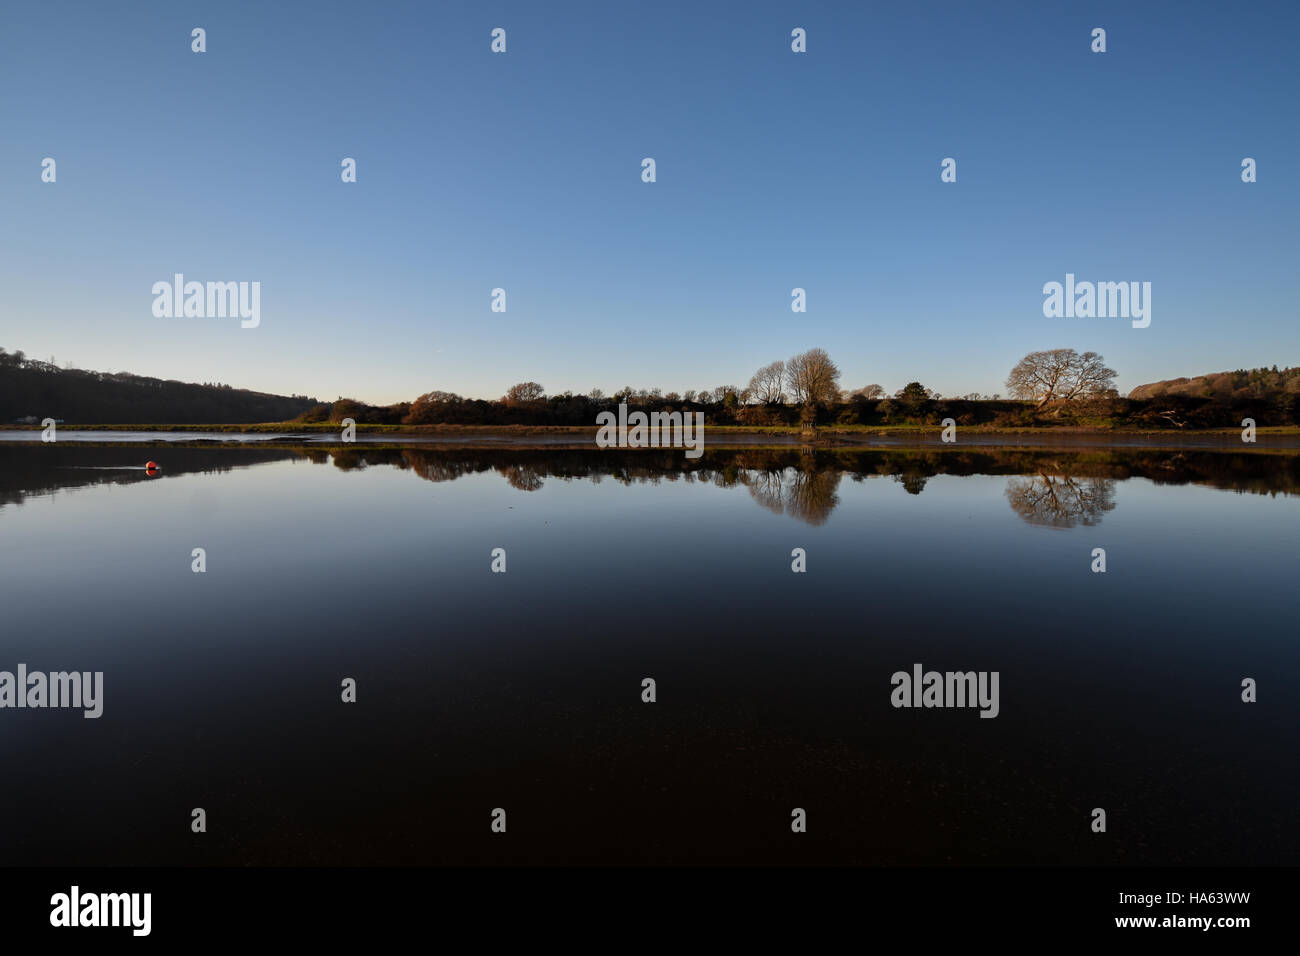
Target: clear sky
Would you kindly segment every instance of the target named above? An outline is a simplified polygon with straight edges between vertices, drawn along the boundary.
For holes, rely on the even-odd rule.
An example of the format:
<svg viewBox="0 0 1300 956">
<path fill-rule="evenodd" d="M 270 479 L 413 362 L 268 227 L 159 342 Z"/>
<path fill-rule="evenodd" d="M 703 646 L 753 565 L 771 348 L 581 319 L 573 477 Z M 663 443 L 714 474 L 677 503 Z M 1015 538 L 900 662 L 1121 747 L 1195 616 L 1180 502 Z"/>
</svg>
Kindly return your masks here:
<svg viewBox="0 0 1300 956">
<path fill-rule="evenodd" d="M 494 3 L 45 2 L 4 5 L 0 40 L 0 346 L 79 366 L 387 404 L 436 388 L 492 399 L 517 380 L 538 380 L 551 391 L 660 386 L 665 392 L 745 383 L 756 367 L 817 345 L 831 352 L 849 388 L 878 382 L 892 392 L 914 378 L 945 394 L 1004 391 L 1005 374 L 1026 351 L 1065 346 L 1102 352 L 1125 390 L 1147 381 L 1241 367 L 1300 364 L 1298 117 L 1300 4 L 1146 3 Z M 1082 280 L 1152 282 L 1152 321 L 1044 318 L 1042 286 L 1070 272 Z M 188 280 L 261 282 L 261 327 L 218 318 L 155 318 L 151 286 L 181 271 Z M 358 183 L 340 182 L 341 158 L 356 158 Z M 807 289 L 807 314 L 791 313 L 791 288 Z M 942 158 L 957 159 L 957 183 L 940 183 Z M 807 54 L 790 51 L 792 28 L 807 29 Z M 490 52 L 492 28 L 507 29 L 507 53 Z M 1107 29 L 1107 53 L 1090 52 L 1092 28 Z M 1257 159 L 1258 183 L 1241 182 L 1242 158 Z M 207 29 L 207 53 L 190 52 L 194 26 Z M 507 313 L 490 312 L 492 288 L 507 290 Z M 642 157 L 657 160 L 657 183 L 641 182 Z M 42 158 L 57 160 L 57 182 L 41 183 Z"/>
</svg>

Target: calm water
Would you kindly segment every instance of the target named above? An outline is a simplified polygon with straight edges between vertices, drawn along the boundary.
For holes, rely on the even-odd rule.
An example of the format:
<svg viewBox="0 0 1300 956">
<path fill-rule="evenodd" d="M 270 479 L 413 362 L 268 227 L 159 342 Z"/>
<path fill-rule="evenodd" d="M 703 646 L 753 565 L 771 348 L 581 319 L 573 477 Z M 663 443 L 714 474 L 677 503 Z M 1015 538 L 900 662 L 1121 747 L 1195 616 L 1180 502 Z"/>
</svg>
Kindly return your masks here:
<svg viewBox="0 0 1300 956">
<path fill-rule="evenodd" d="M 0 447 L 0 669 L 104 671 L 104 716 L 92 721 L 70 710 L 0 709 L 0 863 L 407 863 L 596 862 L 1300 864 L 1296 597 L 1300 456 L 1203 450 L 711 451 L 698 462 L 670 452 L 94 446 Z M 891 707 L 891 674 L 923 668 L 999 672 L 1001 713 Z M 1241 702 L 1241 678 L 1259 680 L 1259 703 Z M 207 810 L 208 833 L 189 832 L 193 807 Z M 790 833 L 793 807 L 807 810 L 808 833 Z M 1090 832 L 1092 808 L 1108 810 L 1108 832 Z M 491 573 L 492 549 L 507 550 L 507 574 Z M 357 703 L 340 702 L 344 677 L 357 680 Z M 507 810 L 507 834 L 490 832 L 495 807 Z M 191 572 L 192 548 L 206 549 L 207 573 Z M 1106 549 L 1107 573 L 1091 573 L 1093 548 Z M 791 573 L 793 548 L 807 551 L 807 573 Z M 645 677 L 657 681 L 657 702 L 640 701 Z M 164 466 L 155 478 L 140 468 L 148 457 Z"/>
</svg>

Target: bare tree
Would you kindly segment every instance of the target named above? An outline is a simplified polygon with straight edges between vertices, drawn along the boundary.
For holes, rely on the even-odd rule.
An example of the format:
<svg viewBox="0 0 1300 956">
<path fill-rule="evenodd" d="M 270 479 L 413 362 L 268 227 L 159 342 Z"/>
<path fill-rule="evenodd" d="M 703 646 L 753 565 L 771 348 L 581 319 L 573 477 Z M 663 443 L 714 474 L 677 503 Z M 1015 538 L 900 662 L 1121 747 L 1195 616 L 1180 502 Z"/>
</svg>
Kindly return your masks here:
<svg viewBox="0 0 1300 956">
<path fill-rule="evenodd" d="M 780 404 L 784 402 L 785 395 L 783 389 L 785 377 L 785 362 L 778 360 L 758 370 L 751 379 L 749 385 L 749 391 L 754 400 L 763 404 Z"/>
<path fill-rule="evenodd" d="M 825 404 L 838 399 L 840 370 L 823 349 L 815 348 L 790 359 L 786 364 L 786 380 L 795 402 L 807 405 Z"/>
<path fill-rule="evenodd" d="M 1010 393 L 1018 399 L 1036 402 L 1039 409 L 1054 401 L 1069 401 L 1077 398 L 1103 394 L 1112 389 L 1117 372 L 1105 366 L 1103 357 L 1095 352 L 1078 353 L 1073 349 L 1057 349 L 1027 354 L 1014 368 L 1006 381 Z"/>
</svg>

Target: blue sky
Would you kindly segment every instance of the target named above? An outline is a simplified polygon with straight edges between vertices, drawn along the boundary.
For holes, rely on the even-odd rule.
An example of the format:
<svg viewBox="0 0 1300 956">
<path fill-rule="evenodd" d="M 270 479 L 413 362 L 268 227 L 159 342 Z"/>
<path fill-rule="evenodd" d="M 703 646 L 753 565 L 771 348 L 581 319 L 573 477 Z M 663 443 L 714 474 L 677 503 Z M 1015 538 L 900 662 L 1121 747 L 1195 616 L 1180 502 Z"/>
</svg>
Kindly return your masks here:
<svg viewBox="0 0 1300 956">
<path fill-rule="evenodd" d="M 552 392 L 628 385 L 681 391 L 747 381 L 756 367 L 818 345 L 840 363 L 846 388 L 879 382 L 892 392 L 914 378 L 946 394 L 1004 391 L 1005 374 L 1026 351 L 1065 346 L 1102 352 L 1125 390 L 1146 381 L 1249 366 L 1300 364 L 1297 264 L 1300 185 L 1289 165 L 1297 154 L 1297 4 L 1121 3 L 681 3 L 43 3 L 6 6 L 0 38 L 0 345 L 79 366 L 387 404 L 437 388 L 490 399 L 518 380 L 539 380 Z M 151 285 L 178 272 L 193 280 L 262 282 L 261 327 L 241 330 L 237 319 L 155 319 Z M 1045 319 L 1042 286 L 1070 272 L 1080 280 L 1152 282 L 1152 325 L 1135 330 L 1123 319 Z M 342 157 L 357 159 L 358 183 L 340 182 Z M 957 159 L 958 182 L 939 182 L 942 158 Z M 790 290 L 807 289 L 807 314 L 790 312 Z M 507 29 L 507 53 L 489 52 L 492 28 Z M 807 29 L 808 53 L 790 52 L 792 28 Z M 1256 158 L 1259 182 L 1241 183 L 1240 161 Z M 190 52 L 192 27 L 207 29 L 207 53 Z M 492 288 L 506 288 L 508 312 L 490 312 Z M 1107 53 L 1090 52 L 1090 31 L 1107 29 Z M 39 181 L 43 157 L 57 160 L 57 183 Z M 656 159 L 658 182 L 641 182 L 641 159 Z"/>
</svg>

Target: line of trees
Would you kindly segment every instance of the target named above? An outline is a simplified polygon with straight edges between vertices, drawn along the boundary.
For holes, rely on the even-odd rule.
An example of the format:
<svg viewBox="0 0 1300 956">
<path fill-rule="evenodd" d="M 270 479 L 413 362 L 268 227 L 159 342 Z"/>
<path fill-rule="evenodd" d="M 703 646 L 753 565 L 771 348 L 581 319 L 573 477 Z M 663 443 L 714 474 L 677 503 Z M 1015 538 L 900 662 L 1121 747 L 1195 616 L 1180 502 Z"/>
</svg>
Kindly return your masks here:
<svg viewBox="0 0 1300 956">
<path fill-rule="evenodd" d="M 929 404 L 943 400 L 941 394 L 913 380 L 889 397 L 882 385 L 872 384 L 847 392 L 841 385 L 841 370 L 824 349 L 813 348 L 784 360 L 777 360 L 755 371 L 747 386 L 725 385 L 680 393 L 626 386 L 609 395 L 597 388 L 580 395 L 568 391 L 549 396 L 541 383 L 530 381 L 514 384 L 496 403 L 470 399 L 440 389 L 424 393 L 411 402 L 368 413 L 349 399 L 315 409 L 306 420 L 329 421 L 351 416 L 360 422 L 368 420 L 411 425 L 442 424 L 589 424 L 598 412 L 622 404 L 644 408 L 707 410 L 715 423 L 766 425 L 827 422 L 854 423 L 873 421 L 888 422 L 922 414 Z M 948 401 L 999 402 L 1002 396 L 972 393 Z M 1050 353 L 1035 353 L 1021 362 L 1030 362 Z M 1085 389 L 1076 386 L 1069 397 L 1084 395 Z M 1057 350 L 1057 361 L 1063 361 L 1068 350 Z"/>
<path fill-rule="evenodd" d="M 1150 403 L 1121 399 L 1114 387 L 1116 374 L 1098 353 L 1063 348 L 1029 353 L 1013 367 L 1006 381 L 1007 395 L 972 393 L 947 397 L 915 380 L 890 394 L 878 383 L 846 391 L 841 385 L 841 370 L 824 349 L 816 348 L 759 367 L 745 387 L 726 385 L 681 393 L 625 387 L 608 396 L 596 388 L 585 394 L 548 395 L 540 382 L 523 382 L 511 387 L 497 403 L 473 400 L 443 391 L 427 392 L 408 405 L 395 406 L 383 413 L 383 420 L 403 424 L 591 424 L 597 413 L 624 403 L 646 410 L 703 410 L 714 424 L 750 425 L 936 423 L 949 416 L 960 424 L 1026 427 L 1043 424 L 1134 425 L 1145 427 L 1228 427 L 1240 422 L 1241 402 L 1220 402 L 1192 408 L 1162 399 L 1159 409 Z M 1277 424 L 1294 421 L 1295 402 L 1284 395 L 1275 401 L 1262 399 L 1248 409 Z M 317 412 L 328 421 L 329 408 Z"/>
</svg>

